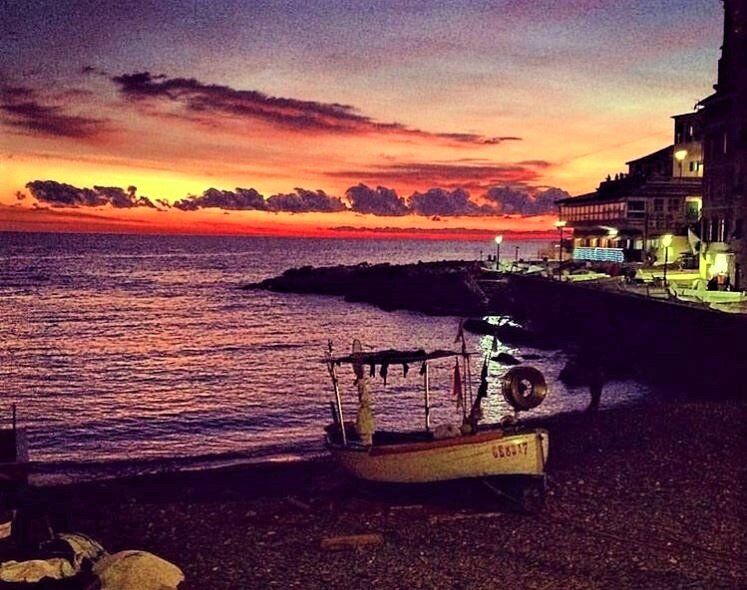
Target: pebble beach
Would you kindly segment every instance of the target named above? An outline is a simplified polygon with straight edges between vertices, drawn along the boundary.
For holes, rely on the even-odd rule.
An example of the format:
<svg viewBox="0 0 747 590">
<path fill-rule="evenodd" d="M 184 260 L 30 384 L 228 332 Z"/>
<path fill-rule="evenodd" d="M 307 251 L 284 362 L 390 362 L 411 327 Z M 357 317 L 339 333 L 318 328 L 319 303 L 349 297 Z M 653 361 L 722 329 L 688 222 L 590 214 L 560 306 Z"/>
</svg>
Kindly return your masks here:
<svg viewBox="0 0 747 590">
<path fill-rule="evenodd" d="M 187 589 L 298 588 L 647 588 L 737 589 L 747 587 L 745 461 L 747 404 L 735 401 L 684 401 L 640 404 L 593 413 L 567 413 L 542 420 L 550 432 L 549 490 L 545 509 L 534 515 L 520 513 L 511 501 L 474 482 L 410 490 L 373 488 L 352 481 L 327 460 L 251 465 L 220 470 L 176 473 L 44 488 L 40 491 L 55 520 L 98 538 L 110 551 L 133 548 L 149 550 L 179 565 L 187 576 Z"/>
</svg>

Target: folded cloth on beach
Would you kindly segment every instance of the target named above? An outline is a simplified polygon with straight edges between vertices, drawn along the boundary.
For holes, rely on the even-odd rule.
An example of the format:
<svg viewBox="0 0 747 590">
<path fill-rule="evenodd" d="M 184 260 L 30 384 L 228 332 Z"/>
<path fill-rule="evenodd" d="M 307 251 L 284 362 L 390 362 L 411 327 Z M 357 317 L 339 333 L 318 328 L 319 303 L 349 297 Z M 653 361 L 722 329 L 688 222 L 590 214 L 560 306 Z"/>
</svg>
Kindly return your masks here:
<svg viewBox="0 0 747 590">
<path fill-rule="evenodd" d="M 11 536 L 12 532 L 13 525 L 13 521 L 15 517 L 14 511 L 10 510 L 2 510 L 0 513 L 0 539 L 5 539 Z"/>
<path fill-rule="evenodd" d="M 80 533 L 62 533 L 57 535 L 54 539 L 41 546 L 40 551 L 43 557 L 61 557 L 67 559 L 72 565 L 76 572 L 81 570 L 86 562 L 94 563 L 109 553 L 96 541 L 84 534 Z"/>
<path fill-rule="evenodd" d="M 40 559 L 31 560 L 20 562 L 14 561 L 10 561 L 0 564 L 0 581 L 5 582 L 17 582 L 34 583 L 46 578 L 57 580 L 74 576 L 76 572 L 71 563 L 66 559 L 58 557 L 44 560 Z"/>
<path fill-rule="evenodd" d="M 57 536 L 68 543 L 74 552 L 74 565 L 76 569 L 81 567 L 83 561 L 87 559 L 94 563 L 108 554 L 100 543 L 88 536 L 82 533 L 62 533 Z"/>
<path fill-rule="evenodd" d="M 173 564 L 145 551 L 130 550 L 108 555 L 96 562 L 93 570 L 101 582 L 101 590 L 176 590 L 184 578 L 182 571 Z"/>
</svg>

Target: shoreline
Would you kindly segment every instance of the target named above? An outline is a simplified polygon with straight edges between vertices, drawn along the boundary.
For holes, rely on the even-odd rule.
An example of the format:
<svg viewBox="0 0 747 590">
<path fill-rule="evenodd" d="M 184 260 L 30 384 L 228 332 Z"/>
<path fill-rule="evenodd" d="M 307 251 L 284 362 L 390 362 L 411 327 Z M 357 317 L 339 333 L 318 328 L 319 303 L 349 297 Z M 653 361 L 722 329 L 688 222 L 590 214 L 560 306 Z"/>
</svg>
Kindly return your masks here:
<svg viewBox="0 0 747 590">
<path fill-rule="evenodd" d="M 187 574 L 187 588 L 321 587 L 465 587 L 494 588 L 509 579 L 520 588 L 672 588 L 734 588 L 747 585 L 747 534 L 742 525 L 747 517 L 744 419 L 747 411 L 744 401 L 695 401 L 640 403 L 593 413 L 568 413 L 541 420 L 550 429 L 549 492 L 547 508 L 537 516 L 522 515 L 478 485 L 439 486 L 427 489 L 389 490 L 358 484 L 346 476 L 328 459 L 236 466 L 207 471 L 172 473 L 46 487 L 38 490 L 55 519 L 97 538 L 108 549 L 142 548 L 178 564 Z M 354 534 L 381 535 L 381 543 L 353 551 L 333 551 L 321 548 L 324 538 Z"/>
</svg>

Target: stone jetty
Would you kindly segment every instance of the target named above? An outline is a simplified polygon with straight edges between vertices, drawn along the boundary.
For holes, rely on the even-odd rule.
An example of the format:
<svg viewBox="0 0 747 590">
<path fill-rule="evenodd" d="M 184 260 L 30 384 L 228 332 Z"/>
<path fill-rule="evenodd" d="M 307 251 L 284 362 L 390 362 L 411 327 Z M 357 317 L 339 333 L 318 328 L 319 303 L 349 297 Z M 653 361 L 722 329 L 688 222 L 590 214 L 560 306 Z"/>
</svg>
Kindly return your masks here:
<svg viewBox="0 0 747 590">
<path fill-rule="evenodd" d="M 386 263 L 373 265 L 366 263 L 344 266 L 315 267 L 307 266 L 287 270 L 279 276 L 244 286 L 245 289 L 266 289 L 277 292 L 315 294 L 341 296 L 348 301 L 363 302 L 375 305 L 385 310 L 410 310 L 432 315 L 481 315 L 490 312 L 490 301 L 478 283 L 481 272 L 480 263 L 467 261 L 441 261 L 436 262 L 396 265 Z"/>
</svg>

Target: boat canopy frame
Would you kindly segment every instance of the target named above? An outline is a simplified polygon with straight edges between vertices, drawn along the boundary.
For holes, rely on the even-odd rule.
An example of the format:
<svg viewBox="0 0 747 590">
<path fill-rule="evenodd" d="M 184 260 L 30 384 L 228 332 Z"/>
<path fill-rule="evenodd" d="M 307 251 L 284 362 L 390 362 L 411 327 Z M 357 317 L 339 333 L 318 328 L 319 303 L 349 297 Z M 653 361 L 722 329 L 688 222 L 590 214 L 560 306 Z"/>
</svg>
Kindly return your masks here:
<svg viewBox="0 0 747 590">
<path fill-rule="evenodd" d="M 460 351 L 442 349 L 438 349 L 428 352 L 423 349 L 407 350 L 388 349 L 368 352 L 361 351 L 338 357 L 332 357 L 332 342 L 329 340 L 327 356 L 323 361 L 327 366 L 333 384 L 334 400 L 334 414 L 340 430 L 343 446 L 347 446 L 348 442 L 345 427 L 339 383 L 335 368 L 343 364 L 350 364 L 357 368 L 366 365 L 391 365 L 423 362 L 423 375 L 425 425 L 426 432 L 430 432 L 430 376 L 427 361 L 455 357 L 461 357 L 467 367 L 471 355 L 476 354 L 464 349 Z"/>
<path fill-rule="evenodd" d="M 467 352 L 439 349 L 429 352 L 422 349 L 412 350 L 405 350 L 387 349 L 385 350 L 366 352 L 357 352 L 339 357 L 331 357 L 324 360 L 325 363 L 333 363 L 337 365 L 344 364 L 358 364 L 367 365 L 374 364 L 378 365 L 385 364 L 397 364 L 421 362 L 429 360 L 460 356 L 468 356 L 473 353 Z"/>
</svg>

